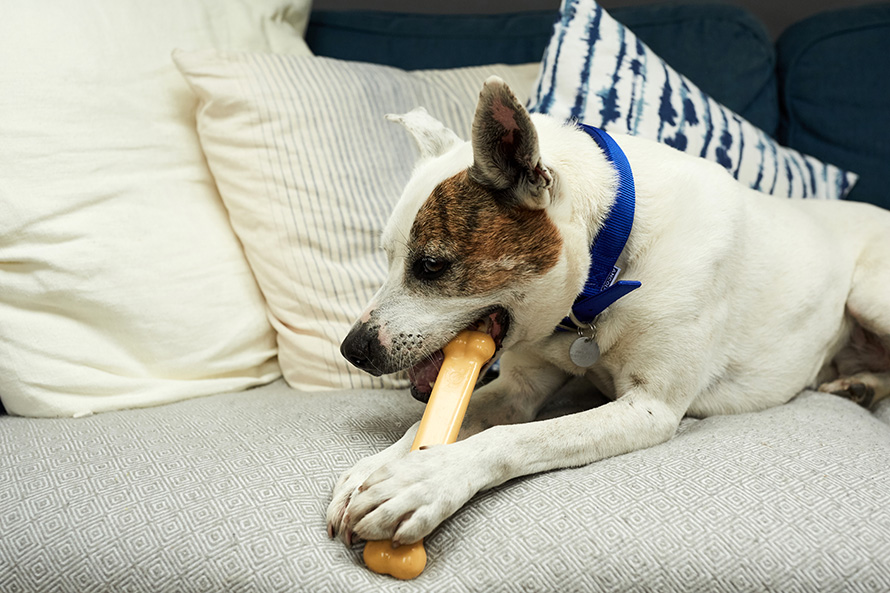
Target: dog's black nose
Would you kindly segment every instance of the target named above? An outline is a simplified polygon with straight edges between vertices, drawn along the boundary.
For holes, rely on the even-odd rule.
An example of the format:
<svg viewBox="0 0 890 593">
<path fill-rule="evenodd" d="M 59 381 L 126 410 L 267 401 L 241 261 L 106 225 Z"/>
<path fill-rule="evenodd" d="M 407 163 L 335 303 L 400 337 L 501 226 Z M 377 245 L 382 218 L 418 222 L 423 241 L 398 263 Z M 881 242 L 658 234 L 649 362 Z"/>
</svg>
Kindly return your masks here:
<svg viewBox="0 0 890 593">
<path fill-rule="evenodd" d="M 352 328 L 343 341 L 340 348 L 340 352 L 346 360 L 356 367 L 375 376 L 381 376 L 383 373 L 375 363 L 375 346 L 377 341 L 375 333 L 363 325 L 357 325 Z"/>
</svg>

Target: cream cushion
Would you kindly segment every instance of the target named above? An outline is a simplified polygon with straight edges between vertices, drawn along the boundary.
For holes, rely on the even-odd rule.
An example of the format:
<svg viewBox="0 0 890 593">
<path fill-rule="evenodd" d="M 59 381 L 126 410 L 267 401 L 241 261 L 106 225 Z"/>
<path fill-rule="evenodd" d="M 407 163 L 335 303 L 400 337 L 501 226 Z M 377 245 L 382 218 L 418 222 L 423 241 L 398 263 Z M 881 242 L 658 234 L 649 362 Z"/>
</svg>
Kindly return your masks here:
<svg viewBox="0 0 890 593">
<path fill-rule="evenodd" d="M 182 51 L 173 57 L 200 99 L 197 124 L 201 142 L 232 221 L 271 310 L 273 323 L 278 333 L 279 359 L 285 379 L 295 388 L 317 390 L 339 388 L 396 388 L 408 385 L 402 374 L 375 378 L 349 366 L 338 352 L 340 342 L 387 274 L 385 256 L 378 246 L 379 234 L 412 169 L 416 156 L 413 142 L 402 128 L 385 120 L 386 113 L 404 113 L 421 104 L 459 134 L 467 138 L 481 83 L 492 73 L 502 77 L 525 98 L 537 73 L 537 64 L 513 66 L 498 65 L 456 69 L 408 72 L 384 66 L 327 59 L 261 54 Z"/>
<path fill-rule="evenodd" d="M 173 47 L 245 49 L 309 54 L 301 37 L 309 8 L 309 0 L 155 0 L 144 2 L 115 0 L 49 1 L 11 0 L 4 2 L 0 30 L 0 328 L 0 399 L 10 413 L 39 416 L 79 415 L 118 408 L 150 405 L 261 384 L 279 376 L 274 335 L 267 319 L 264 303 L 207 169 L 194 126 L 196 100 L 170 61 Z"/>
</svg>

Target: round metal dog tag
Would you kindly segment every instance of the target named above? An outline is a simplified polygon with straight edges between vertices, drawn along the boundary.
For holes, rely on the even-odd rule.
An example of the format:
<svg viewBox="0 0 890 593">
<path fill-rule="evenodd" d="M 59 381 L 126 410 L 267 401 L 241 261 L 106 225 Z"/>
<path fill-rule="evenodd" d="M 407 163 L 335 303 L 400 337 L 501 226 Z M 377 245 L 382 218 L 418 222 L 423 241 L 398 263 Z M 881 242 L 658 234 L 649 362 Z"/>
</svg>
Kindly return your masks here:
<svg viewBox="0 0 890 593">
<path fill-rule="evenodd" d="M 572 343 L 569 353 L 571 361 L 576 365 L 583 368 L 591 367 L 600 358 L 600 350 L 598 345 L 594 338 L 590 337 L 580 337 Z"/>
</svg>

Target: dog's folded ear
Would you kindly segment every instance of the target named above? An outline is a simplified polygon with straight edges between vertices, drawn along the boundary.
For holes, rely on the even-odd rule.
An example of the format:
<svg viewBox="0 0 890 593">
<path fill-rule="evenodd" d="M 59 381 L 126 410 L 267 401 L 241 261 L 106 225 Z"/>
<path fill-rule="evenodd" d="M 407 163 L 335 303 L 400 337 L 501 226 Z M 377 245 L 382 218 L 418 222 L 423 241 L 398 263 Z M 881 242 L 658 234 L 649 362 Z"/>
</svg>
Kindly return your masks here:
<svg viewBox="0 0 890 593">
<path fill-rule="evenodd" d="M 425 108 L 418 107 L 405 114 L 389 114 L 385 116 L 387 120 L 402 124 L 411 134 L 418 148 L 421 159 L 433 158 L 443 154 L 459 143 L 463 142 L 454 132 L 429 114 Z"/>
<path fill-rule="evenodd" d="M 543 209 L 549 205 L 552 180 L 551 174 L 541 161 L 537 133 L 528 112 L 517 99 L 505 82 L 493 75 L 483 85 L 472 126 L 473 164 L 469 170 L 470 178 L 486 187 L 511 195 L 520 206 L 531 209 Z"/>
</svg>

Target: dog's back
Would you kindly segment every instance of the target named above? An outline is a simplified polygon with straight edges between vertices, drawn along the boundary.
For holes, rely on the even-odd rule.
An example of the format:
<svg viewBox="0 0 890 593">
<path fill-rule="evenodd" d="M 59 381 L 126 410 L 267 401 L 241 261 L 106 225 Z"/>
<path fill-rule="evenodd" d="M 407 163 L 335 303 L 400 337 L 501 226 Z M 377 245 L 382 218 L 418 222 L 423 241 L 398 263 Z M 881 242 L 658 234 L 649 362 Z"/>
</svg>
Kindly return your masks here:
<svg viewBox="0 0 890 593">
<path fill-rule="evenodd" d="M 626 277 L 641 280 L 644 287 L 614 305 L 600 334 L 608 347 L 610 331 L 615 334 L 616 359 L 624 361 L 627 350 L 639 348 L 638 340 L 625 338 L 652 331 L 651 327 L 678 325 L 683 329 L 663 347 L 681 350 L 703 348 L 700 393 L 688 410 L 693 415 L 752 411 L 785 402 L 805 386 L 815 387 L 833 374 L 833 359 L 849 343 L 853 328 L 863 326 L 874 335 L 890 335 L 890 212 L 865 204 L 819 200 L 787 200 L 742 187 L 722 167 L 644 139 L 615 136 L 633 166 L 637 193 L 637 216 L 628 246 Z M 678 355 L 677 365 L 687 357 Z"/>
</svg>

